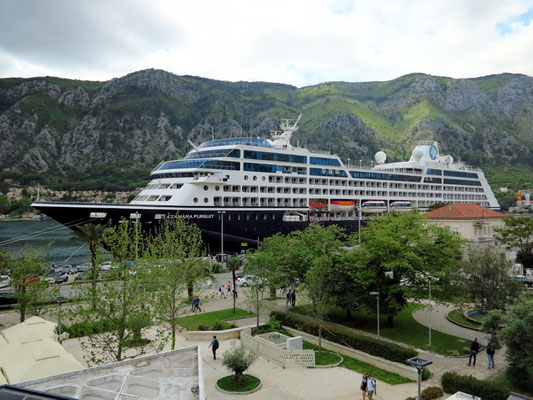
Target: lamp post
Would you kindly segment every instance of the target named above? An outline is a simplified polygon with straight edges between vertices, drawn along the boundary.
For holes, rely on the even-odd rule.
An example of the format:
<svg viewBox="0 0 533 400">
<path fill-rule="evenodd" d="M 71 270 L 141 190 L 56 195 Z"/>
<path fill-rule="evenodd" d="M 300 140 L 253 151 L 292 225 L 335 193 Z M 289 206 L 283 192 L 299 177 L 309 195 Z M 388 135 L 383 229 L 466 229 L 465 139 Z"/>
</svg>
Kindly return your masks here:
<svg viewBox="0 0 533 400">
<path fill-rule="evenodd" d="M 359 244 L 361 244 L 361 238 L 360 234 L 361 226 L 362 210 L 361 206 L 362 207 L 361 201 L 359 202 L 358 215 L 358 234 Z"/>
<path fill-rule="evenodd" d="M 378 292 L 370 292 L 369 294 L 377 297 L 377 335 L 379 338 L 380 334 L 380 316 L 379 311 L 380 293 Z"/>
<path fill-rule="evenodd" d="M 59 296 L 55 299 L 58 304 L 59 304 L 58 315 L 58 339 L 59 343 L 62 343 L 61 322 L 61 304 L 67 300 L 67 298 L 63 296 Z"/>
<path fill-rule="evenodd" d="M 407 360 L 405 361 L 409 364 L 417 368 L 418 376 L 418 393 L 417 400 L 422 400 L 421 395 L 421 381 L 423 368 L 432 364 L 432 361 L 424 359 L 418 357 L 414 357 Z"/>
<path fill-rule="evenodd" d="M 225 211 L 217 211 L 218 214 L 220 214 L 221 224 L 221 263 L 223 267 L 224 265 L 224 221 L 224 214 L 227 212 Z"/>
</svg>

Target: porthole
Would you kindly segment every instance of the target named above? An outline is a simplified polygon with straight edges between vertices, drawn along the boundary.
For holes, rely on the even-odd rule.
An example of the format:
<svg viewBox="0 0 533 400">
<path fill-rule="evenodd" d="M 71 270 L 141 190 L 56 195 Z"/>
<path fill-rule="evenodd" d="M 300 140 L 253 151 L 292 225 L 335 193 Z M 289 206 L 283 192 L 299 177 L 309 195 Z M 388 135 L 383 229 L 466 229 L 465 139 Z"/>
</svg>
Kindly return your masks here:
<svg viewBox="0 0 533 400">
<path fill-rule="evenodd" d="M 264 175 L 262 178 L 262 181 L 265 181 L 266 179 L 266 178 Z"/>
<path fill-rule="evenodd" d="M 204 203 L 208 203 L 208 201 L 209 201 L 207 197 L 205 198 L 204 199 Z"/>
<path fill-rule="evenodd" d="M 257 180 L 257 176 L 253 176 L 253 180 L 256 181 Z"/>
<path fill-rule="evenodd" d="M 206 192 L 208 190 L 208 186 L 207 185 L 203 185 L 205 186 L 203 187 Z"/>
<path fill-rule="evenodd" d="M 220 187 L 219 186 L 215 186 L 215 190 L 218 191 L 220 190 Z"/>
<path fill-rule="evenodd" d="M 244 178 L 244 180 L 248 180 L 248 175 L 245 175 Z"/>
<path fill-rule="evenodd" d="M 198 202 L 198 198 L 196 196 L 194 199 L 193 197 L 193 202 L 196 203 Z"/>
</svg>

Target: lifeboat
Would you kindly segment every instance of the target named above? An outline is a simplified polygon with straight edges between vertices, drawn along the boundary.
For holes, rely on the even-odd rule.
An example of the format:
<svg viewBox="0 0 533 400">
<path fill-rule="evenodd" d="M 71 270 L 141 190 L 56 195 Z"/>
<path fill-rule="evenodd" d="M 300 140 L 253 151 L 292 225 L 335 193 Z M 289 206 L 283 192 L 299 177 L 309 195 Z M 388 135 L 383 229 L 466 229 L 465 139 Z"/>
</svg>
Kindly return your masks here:
<svg viewBox="0 0 533 400">
<path fill-rule="evenodd" d="M 309 204 L 310 208 L 319 209 L 327 209 L 328 206 L 327 203 L 321 202 L 316 202 L 310 201 Z"/>
<path fill-rule="evenodd" d="M 375 200 L 371 201 L 366 201 L 362 203 L 362 207 L 361 208 L 363 213 L 376 213 L 383 212 L 387 210 L 387 207 L 385 201 L 378 200 Z"/>
<path fill-rule="evenodd" d="M 335 212 L 348 211 L 352 210 L 355 206 L 355 202 L 353 201 L 341 200 L 332 200 L 330 203 L 330 211 Z"/>
<path fill-rule="evenodd" d="M 396 211 L 409 211 L 412 209 L 410 201 L 394 201 L 390 203 L 390 209 Z"/>
</svg>

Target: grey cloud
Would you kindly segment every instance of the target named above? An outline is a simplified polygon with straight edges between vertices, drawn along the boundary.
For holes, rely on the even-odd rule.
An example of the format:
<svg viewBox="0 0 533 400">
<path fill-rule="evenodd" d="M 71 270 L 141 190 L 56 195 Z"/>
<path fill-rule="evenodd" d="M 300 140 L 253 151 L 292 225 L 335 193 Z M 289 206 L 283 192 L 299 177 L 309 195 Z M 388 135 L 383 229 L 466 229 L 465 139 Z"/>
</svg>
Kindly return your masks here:
<svg viewBox="0 0 533 400">
<path fill-rule="evenodd" d="M 105 67 L 105 64 L 112 65 L 114 59 L 136 59 L 147 51 L 179 44 L 182 37 L 180 28 L 151 14 L 149 2 L 135 1 L 111 1 L 99 0 L 87 1 L 49 0 L 45 1 L 31 0 L 2 0 L 0 4 L 0 50 L 17 58 L 33 64 L 62 69 L 71 68 Z"/>
</svg>

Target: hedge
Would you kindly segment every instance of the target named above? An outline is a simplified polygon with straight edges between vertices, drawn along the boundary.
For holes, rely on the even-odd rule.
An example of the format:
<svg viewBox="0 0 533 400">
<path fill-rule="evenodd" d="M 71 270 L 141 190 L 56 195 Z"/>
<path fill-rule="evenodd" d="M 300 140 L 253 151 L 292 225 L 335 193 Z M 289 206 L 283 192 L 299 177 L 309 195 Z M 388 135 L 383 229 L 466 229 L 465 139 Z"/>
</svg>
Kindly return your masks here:
<svg viewBox="0 0 533 400">
<path fill-rule="evenodd" d="M 83 322 L 77 322 L 72 324 L 68 326 L 61 323 L 61 332 L 68 332 L 70 338 L 73 338 L 91 335 L 113 330 L 114 326 L 113 322 L 110 320 L 105 319 L 96 321 L 90 324 Z"/>
<path fill-rule="evenodd" d="M 413 349 L 397 345 L 392 343 L 356 333 L 347 328 L 343 328 L 326 324 L 321 324 L 327 326 L 328 331 L 322 328 L 322 337 L 330 341 L 345 345 L 347 344 L 357 350 L 392 361 L 403 363 L 408 359 L 417 356 L 417 352 Z M 308 318 L 279 311 L 272 311 L 271 315 L 275 316 L 284 325 L 313 335 L 318 336 L 319 322 Z"/>
<path fill-rule="evenodd" d="M 504 390 L 498 385 L 491 382 L 479 380 L 470 375 L 460 375 L 454 372 L 445 372 L 441 379 L 441 385 L 445 392 L 452 394 L 459 391 L 480 397 L 484 400 L 507 400 L 509 393 L 508 391 Z"/>
</svg>

